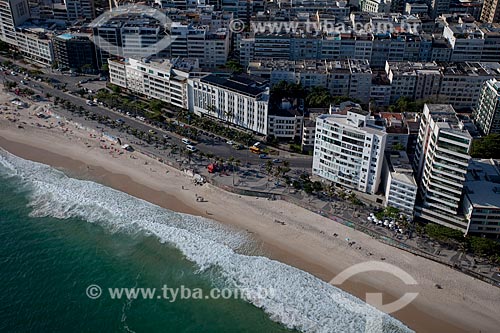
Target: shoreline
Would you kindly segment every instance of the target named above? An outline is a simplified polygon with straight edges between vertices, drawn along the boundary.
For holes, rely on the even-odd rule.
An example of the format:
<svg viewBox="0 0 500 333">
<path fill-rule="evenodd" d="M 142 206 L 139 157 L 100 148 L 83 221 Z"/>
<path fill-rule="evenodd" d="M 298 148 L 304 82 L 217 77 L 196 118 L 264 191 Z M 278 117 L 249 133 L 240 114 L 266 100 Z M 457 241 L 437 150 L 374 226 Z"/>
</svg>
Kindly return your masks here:
<svg viewBox="0 0 500 333">
<path fill-rule="evenodd" d="M 498 312 L 498 300 L 494 309 L 494 296 L 500 294 L 496 288 L 423 258 L 419 258 L 381 243 L 364 234 L 360 233 L 301 208 L 281 201 L 276 202 L 241 196 L 226 192 L 208 184 L 193 191 L 191 181 L 179 171 L 144 156 L 134 160 L 126 157 L 112 158 L 104 152 L 100 155 L 98 148 L 86 149 L 77 143 L 82 140 L 91 141 L 83 136 L 64 134 L 53 129 L 49 131 L 36 128 L 19 130 L 7 122 L 7 126 L 0 126 L 0 146 L 19 157 L 50 165 L 63 170 L 72 177 L 95 181 L 174 211 L 211 218 L 221 223 L 238 227 L 251 233 L 267 256 L 306 271 L 327 282 L 345 268 L 357 263 L 386 257 L 388 262 L 406 270 L 418 280 L 420 296 L 412 304 L 391 315 L 418 332 L 451 332 L 494 331 Z M 404 285 L 386 274 L 369 274 L 363 273 L 339 287 L 363 300 L 366 292 L 383 291 L 385 304 L 392 301 L 408 290 L 401 289 Z M 361 252 L 347 247 L 343 239 L 346 235 L 374 254 L 371 258 Z M 483 310 L 490 309 L 489 315 L 481 315 L 475 307 L 480 307 L 481 295 L 490 296 Z M 194 200 L 198 192 L 208 199 L 208 203 L 199 203 Z M 286 226 L 278 225 L 272 221 L 277 218 L 288 222 Z M 433 283 L 443 284 L 445 290 L 437 291 Z M 434 276 L 424 276 L 435 270 L 441 278 Z M 143 159 L 147 161 L 149 170 L 142 165 Z M 339 240 L 331 237 L 334 232 L 339 234 Z M 471 288 L 470 292 L 462 291 L 460 287 Z M 182 183 L 186 186 L 187 190 L 179 190 Z M 454 284 L 451 277 L 461 280 Z M 325 233 L 316 233 L 316 227 Z M 429 271 L 419 275 L 421 269 Z"/>
</svg>

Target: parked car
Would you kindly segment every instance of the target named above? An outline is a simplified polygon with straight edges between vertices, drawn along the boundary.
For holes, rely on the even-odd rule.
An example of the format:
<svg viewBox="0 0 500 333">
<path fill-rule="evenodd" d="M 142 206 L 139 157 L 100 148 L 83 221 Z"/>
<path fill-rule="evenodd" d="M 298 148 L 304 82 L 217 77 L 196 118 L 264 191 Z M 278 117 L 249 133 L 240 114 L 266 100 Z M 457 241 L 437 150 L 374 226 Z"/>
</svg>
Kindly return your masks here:
<svg viewBox="0 0 500 333">
<path fill-rule="evenodd" d="M 261 159 L 267 159 L 267 157 L 268 159 L 267 154 L 260 154 L 259 157 Z"/>
</svg>

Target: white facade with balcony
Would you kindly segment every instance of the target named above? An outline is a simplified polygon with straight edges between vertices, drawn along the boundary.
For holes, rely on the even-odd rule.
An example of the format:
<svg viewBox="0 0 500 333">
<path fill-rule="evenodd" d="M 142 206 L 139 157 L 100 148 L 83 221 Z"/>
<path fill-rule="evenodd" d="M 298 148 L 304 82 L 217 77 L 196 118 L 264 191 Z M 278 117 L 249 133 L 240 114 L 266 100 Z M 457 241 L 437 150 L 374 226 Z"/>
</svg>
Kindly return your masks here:
<svg viewBox="0 0 500 333">
<path fill-rule="evenodd" d="M 409 216 L 413 216 L 418 187 L 413 175 L 413 171 L 410 164 L 408 157 L 404 151 L 386 151 L 386 160 L 384 165 L 385 183 L 385 195 L 386 199 L 385 204 L 387 206 L 398 208 L 400 211 Z"/>
<path fill-rule="evenodd" d="M 192 70 L 198 67 L 197 61 L 192 59 L 177 59 L 154 61 L 148 61 L 129 59 L 125 62 L 121 61 L 108 59 L 110 82 L 117 85 L 128 89 L 129 91 L 157 99 L 181 108 L 188 109 L 187 81 Z"/>
<path fill-rule="evenodd" d="M 337 114 L 323 115 L 318 116 L 316 120 L 316 135 L 313 159 L 313 174 L 340 185 L 366 193 L 375 194 L 378 190 L 383 163 L 386 135 L 385 128 L 374 125 L 368 112 L 356 107 Z"/>
<path fill-rule="evenodd" d="M 227 122 L 235 126 L 250 130 L 259 134 L 268 135 L 268 119 L 269 89 L 241 76 L 234 76 L 228 79 L 215 76 L 216 75 L 208 75 L 201 78 L 189 79 L 189 110 L 197 115 L 210 117 Z"/>
<path fill-rule="evenodd" d="M 467 223 L 461 211 L 461 201 L 465 178 L 470 158 L 469 152 L 472 140 L 471 136 L 457 116 L 451 105 L 441 104 L 425 104 L 420 123 L 415 158 L 415 164 L 417 172 L 417 178 L 420 188 L 420 196 L 421 202 L 419 207 L 416 211 L 416 215 L 426 220 L 464 231 L 467 229 Z"/>
</svg>

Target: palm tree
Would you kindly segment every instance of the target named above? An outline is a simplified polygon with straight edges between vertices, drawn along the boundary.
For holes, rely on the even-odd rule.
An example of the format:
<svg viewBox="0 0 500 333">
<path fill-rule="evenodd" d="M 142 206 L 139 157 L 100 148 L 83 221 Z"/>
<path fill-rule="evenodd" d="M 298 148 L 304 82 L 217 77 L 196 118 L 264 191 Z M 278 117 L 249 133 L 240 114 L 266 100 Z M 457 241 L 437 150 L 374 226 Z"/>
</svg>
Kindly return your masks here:
<svg viewBox="0 0 500 333">
<path fill-rule="evenodd" d="M 227 123 L 227 128 L 229 128 L 230 121 L 231 122 L 232 122 L 234 115 L 234 111 L 230 110 L 228 110 L 224 112 L 225 119 Z"/>
</svg>

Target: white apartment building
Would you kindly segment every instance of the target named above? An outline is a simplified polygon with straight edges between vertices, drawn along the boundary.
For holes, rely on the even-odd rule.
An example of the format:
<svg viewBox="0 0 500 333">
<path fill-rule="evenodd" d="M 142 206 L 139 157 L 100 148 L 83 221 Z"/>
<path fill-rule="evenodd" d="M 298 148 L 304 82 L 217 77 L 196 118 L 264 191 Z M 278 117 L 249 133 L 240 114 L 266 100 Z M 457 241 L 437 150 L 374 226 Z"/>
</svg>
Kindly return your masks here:
<svg viewBox="0 0 500 333">
<path fill-rule="evenodd" d="M 360 0 L 362 12 L 379 13 L 389 13 L 390 11 L 391 4 L 391 0 Z"/>
<path fill-rule="evenodd" d="M 440 102 L 450 104 L 456 109 L 469 109 L 476 106 L 480 96 L 482 84 L 486 81 L 492 78 L 500 79 L 500 65 L 498 62 L 494 63 L 480 62 L 468 62 L 464 63 L 451 63 L 444 67 L 439 97 Z"/>
<path fill-rule="evenodd" d="M 476 109 L 475 107 L 474 117 L 476 125 L 483 135 L 493 134 L 500 134 L 500 82 L 495 79 L 490 79 L 492 80 L 485 81 L 481 89 L 480 97 Z"/>
<path fill-rule="evenodd" d="M 438 64 L 435 62 L 424 63 L 416 62 L 388 62 L 386 64 L 386 71 L 391 87 L 391 102 L 395 101 L 399 98 L 404 96 L 415 99 L 431 99 L 450 104 L 457 109 L 469 109 L 476 106 L 479 99 L 482 84 L 487 80 L 495 77 L 500 78 L 500 63 L 467 62 L 461 62 L 446 64 Z"/>
<path fill-rule="evenodd" d="M 169 60 L 153 60 L 155 59 L 143 60 L 128 59 L 125 61 L 114 60 L 108 59 L 110 78 L 110 82 L 117 85 L 125 88 L 132 92 L 160 100 L 175 106 L 186 109 L 188 108 L 188 86 L 187 81 L 191 73 L 197 70 L 198 64 L 196 59 L 181 59 L 178 58 Z"/>
<path fill-rule="evenodd" d="M 230 44 L 230 34 L 228 28 L 212 28 L 208 25 L 195 25 L 190 23 L 172 22 L 170 29 L 170 33 L 173 39 L 169 48 L 170 56 L 175 57 L 198 58 L 201 67 L 213 68 L 225 65 L 229 54 Z"/>
<path fill-rule="evenodd" d="M 255 42 L 255 38 L 251 37 L 243 37 L 245 38 L 241 38 L 239 46 L 240 58 L 240 64 L 245 67 L 254 59 Z"/>
<path fill-rule="evenodd" d="M 313 149 L 314 147 L 316 128 L 316 124 L 315 120 L 310 119 L 303 121 L 303 129 L 301 145 L 303 151 L 309 151 Z"/>
<path fill-rule="evenodd" d="M 126 65 L 126 61 L 117 60 L 113 60 L 109 59 L 108 61 L 109 73 L 109 77 L 110 83 L 111 83 L 124 88 L 127 88 Z"/>
<path fill-rule="evenodd" d="M 316 87 L 325 87 L 335 96 L 349 96 L 359 100 L 364 103 L 368 103 L 371 91 L 372 73 L 368 60 L 351 60 L 337 61 L 303 60 L 302 61 L 280 60 L 267 60 L 253 61 L 249 63 L 247 70 L 249 74 L 269 79 L 271 86 L 283 81 L 301 84 L 304 88 L 309 89 Z"/>
<path fill-rule="evenodd" d="M 26 21 L 30 16 L 29 8 L 27 0 L 4 0 L 0 2 L 0 40 L 8 43 L 13 45 L 17 45 L 16 27 L 20 25 Z"/>
<path fill-rule="evenodd" d="M 413 218 L 416 197 L 418 187 L 413 175 L 413 171 L 407 155 L 404 151 L 386 151 L 385 154 L 384 175 L 385 191 L 385 206 L 388 206 L 397 208 L 402 212 Z"/>
<path fill-rule="evenodd" d="M 67 15 L 68 19 L 72 20 L 80 18 L 92 19 L 95 18 L 94 0 L 65 0 L 67 11 Z"/>
<path fill-rule="evenodd" d="M 455 111 L 451 105 L 441 104 L 425 104 L 421 118 L 414 163 L 417 171 L 417 181 L 419 185 L 419 194 L 420 204 L 416 212 L 416 216 L 428 221 L 444 225 L 448 227 L 467 231 L 467 222 L 462 214 L 461 201 L 465 178 L 470 158 L 469 154 L 472 138 L 468 131 L 464 129 L 463 123 L 458 119 Z"/>
<path fill-rule="evenodd" d="M 51 66 L 55 59 L 53 47 L 52 36 L 47 33 L 41 28 L 21 28 L 16 31 L 17 45 L 19 52 L 26 58 L 44 66 Z"/>
<path fill-rule="evenodd" d="M 368 111 L 364 111 L 360 107 L 350 106 L 336 113 L 321 115 L 316 118 L 316 135 L 313 159 L 313 174 L 340 185 L 367 193 L 374 194 L 378 191 L 383 163 L 386 134 L 383 127 L 376 126 Z"/>
<path fill-rule="evenodd" d="M 401 97 L 408 97 L 414 99 L 420 99 L 432 97 L 436 98 L 440 92 L 441 74 L 442 67 L 437 65 L 435 62 L 426 63 L 404 62 L 391 62 L 387 61 L 386 63 L 385 70 L 391 86 L 391 92 L 390 101 L 393 103 Z"/>
<path fill-rule="evenodd" d="M 300 139 L 302 135 L 302 128 L 304 120 L 303 111 L 303 105 L 299 104 L 304 102 L 303 101 L 296 98 L 283 98 L 279 106 L 274 103 L 270 103 L 268 115 L 268 135 L 282 140 L 286 139 L 287 140 Z"/>
<path fill-rule="evenodd" d="M 197 78 L 189 79 L 189 110 L 197 115 L 213 117 L 227 122 L 233 125 L 259 133 L 259 134 L 268 135 L 268 113 L 269 91 L 265 81 L 258 81 L 243 75 L 237 75 L 226 79 L 213 75 L 208 75 L 201 78 Z"/>
<path fill-rule="evenodd" d="M 444 27 L 443 36 L 450 44 L 453 49 L 450 61 L 455 62 L 476 61 L 480 61 L 484 44 L 484 34 L 475 23 L 461 23 L 459 24 L 449 24 Z"/>
<path fill-rule="evenodd" d="M 463 205 L 464 214 L 468 222 L 467 234 L 469 234 L 496 239 L 500 239 L 500 174 L 498 160 L 489 160 L 471 160 L 466 178 Z"/>
</svg>

